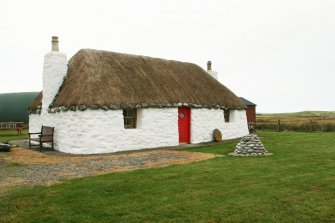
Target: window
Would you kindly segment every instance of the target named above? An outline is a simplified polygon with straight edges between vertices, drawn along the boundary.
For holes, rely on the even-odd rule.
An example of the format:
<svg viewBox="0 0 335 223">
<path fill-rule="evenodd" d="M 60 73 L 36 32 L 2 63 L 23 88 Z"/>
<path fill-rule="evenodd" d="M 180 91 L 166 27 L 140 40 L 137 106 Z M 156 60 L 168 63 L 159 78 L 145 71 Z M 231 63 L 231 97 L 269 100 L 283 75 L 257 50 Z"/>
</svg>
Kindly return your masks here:
<svg viewBox="0 0 335 223">
<path fill-rule="evenodd" d="M 127 109 L 123 110 L 124 123 L 124 127 L 127 128 L 136 128 L 136 122 L 137 114 L 137 110 L 135 109 Z"/>
<path fill-rule="evenodd" d="M 226 110 L 224 110 L 224 118 L 226 123 L 229 123 L 229 118 L 230 110 L 228 109 Z"/>
</svg>

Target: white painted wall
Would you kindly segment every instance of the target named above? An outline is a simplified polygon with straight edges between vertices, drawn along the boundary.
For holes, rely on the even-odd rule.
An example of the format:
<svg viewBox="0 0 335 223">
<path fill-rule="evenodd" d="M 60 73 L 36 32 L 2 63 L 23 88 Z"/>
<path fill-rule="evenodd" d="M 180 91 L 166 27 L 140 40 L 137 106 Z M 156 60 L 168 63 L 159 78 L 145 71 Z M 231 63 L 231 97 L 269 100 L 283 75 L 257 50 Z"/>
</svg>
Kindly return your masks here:
<svg viewBox="0 0 335 223">
<path fill-rule="evenodd" d="M 247 125 L 247 121 L 246 114 L 245 110 L 230 110 L 230 123 L 225 123 L 223 110 L 219 109 L 207 109 L 191 109 L 191 143 L 197 143 L 213 141 L 213 130 L 217 128 L 221 131 L 223 140 L 238 138 L 249 134 Z"/>
<path fill-rule="evenodd" d="M 146 109 L 138 109 L 137 114 L 137 129 L 124 129 L 122 110 L 110 110 L 106 111 L 100 110 L 71 111 L 55 113 L 45 113 L 40 115 L 34 114 L 30 114 L 29 132 L 39 132 L 41 128 L 41 124 L 55 127 L 55 149 L 66 153 L 81 154 L 108 153 L 120 151 L 133 150 L 162 147 L 175 146 L 179 144 L 178 121 L 178 108 L 150 108 Z M 213 141 L 213 131 L 216 127 L 221 131 L 224 139 L 238 138 L 248 134 L 246 115 L 245 110 L 240 111 L 236 110 L 231 111 L 229 124 L 224 122 L 223 110 L 217 109 L 191 109 L 191 143 L 197 143 Z"/>
<path fill-rule="evenodd" d="M 42 116 L 38 114 L 29 114 L 29 132 L 32 133 L 40 132 L 41 131 L 42 121 Z"/>
<path fill-rule="evenodd" d="M 177 108 L 162 109 L 158 108 L 151 108 L 147 109 L 138 109 L 137 125 L 136 129 L 124 129 L 122 110 L 111 110 L 105 111 L 99 110 L 71 111 L 55 113 L 49 113 L 43 116 L 43 124 L 55 127 L 55 149 L 63 152 L 77 154 L 111 153 L 112 152 L 160 147 L 174 146 L 179 144 L 178 129 Z"/>
</svg>

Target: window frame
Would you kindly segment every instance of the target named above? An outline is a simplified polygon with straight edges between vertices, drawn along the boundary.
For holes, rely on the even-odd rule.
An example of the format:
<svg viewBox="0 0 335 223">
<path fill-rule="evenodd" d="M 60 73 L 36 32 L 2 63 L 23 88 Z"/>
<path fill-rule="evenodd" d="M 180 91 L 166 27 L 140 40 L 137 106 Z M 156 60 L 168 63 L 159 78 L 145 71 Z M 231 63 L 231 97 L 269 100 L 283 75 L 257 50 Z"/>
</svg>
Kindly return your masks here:
<svg viewBox="0 0 335 223">
<path fill-rule="evenodd" d="M 224 117 L 225 123 L 229 123 L 230 121 L 230 109 L 224 109 L 223 114 L 224 112 Z"/>
<path fill-rule="evenodd" d="M 127 129 L 134 129 L 136 128 L 137 120 L 137 109 L 123 109 L 123 114 L 124 128 Z M 125 123 L 128 122 L 125 120 L 132 120 L 132 124 L 130 125 Z M 132 111 L 132 116 L 129 115 L 129 111 Z"/>
</svg>

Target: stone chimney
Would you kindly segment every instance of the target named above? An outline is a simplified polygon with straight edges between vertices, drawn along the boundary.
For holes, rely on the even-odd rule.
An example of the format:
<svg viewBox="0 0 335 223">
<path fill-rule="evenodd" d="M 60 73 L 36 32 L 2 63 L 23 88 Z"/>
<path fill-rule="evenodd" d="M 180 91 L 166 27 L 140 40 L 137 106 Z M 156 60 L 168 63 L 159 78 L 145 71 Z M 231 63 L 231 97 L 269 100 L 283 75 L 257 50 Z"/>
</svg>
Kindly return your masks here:
<svg viewBox="0 0 335 223">
<path fill-rule="evenodd" d="M 54 51 L 59 52 L 58 37 L 56 36 L 52 36 L 52 47 L 51 51 Z"/>
<path fill-rule="evenodd" d="M 208 61 L 207 64 L 207 71 L 213 70 L 211 68 L 212 63 L 210 62 L 212 61 Z"/>
<path fill-rule="evenodd" d="M 208 61 L 207 64 L 207 73 L 213 77 L 213 78 L 218 79 L 218 77 L 217 72 L 213 71 L 212 69 L 212 65 L 211 61 Z"/>
<path fill-rule="evenodd" d="M 42 115 L 47 113 L 49 106 L 53 101 L 67 73 L 67 63 L 68 63 L 66 54 L 59 52 L 58 40 L 58 36 L 53 36 L 52 41 L 51 52 L 47 53 L 44 57 L 43 72 L 43 87 L 42 110 Z M 47 123 L 42 123 L 45 124 Z"/>
</svg>

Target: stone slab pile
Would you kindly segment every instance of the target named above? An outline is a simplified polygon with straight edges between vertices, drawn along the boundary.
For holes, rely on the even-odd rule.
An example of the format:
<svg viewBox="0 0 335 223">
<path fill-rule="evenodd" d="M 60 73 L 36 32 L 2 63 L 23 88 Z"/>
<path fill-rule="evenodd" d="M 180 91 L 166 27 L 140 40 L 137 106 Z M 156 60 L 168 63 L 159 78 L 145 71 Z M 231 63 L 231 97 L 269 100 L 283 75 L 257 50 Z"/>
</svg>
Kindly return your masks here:
<svg viewBox="0 0 335 223">
<path fill-rule="evenodd" d="M 239 156 L 257 156 L 272 155 L 267 152 L 267 151 L 257 135 L 253 134 L 249 134 L 251 135 L 244 136 L 241 140 L 237 145 L 235 151 L 230 155 Z"/>
</svg>

